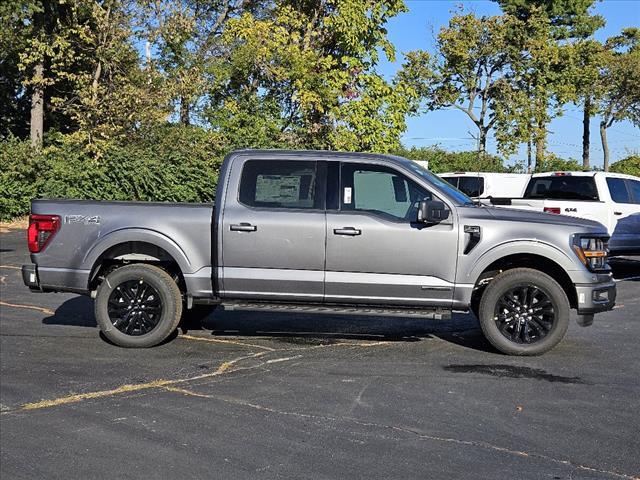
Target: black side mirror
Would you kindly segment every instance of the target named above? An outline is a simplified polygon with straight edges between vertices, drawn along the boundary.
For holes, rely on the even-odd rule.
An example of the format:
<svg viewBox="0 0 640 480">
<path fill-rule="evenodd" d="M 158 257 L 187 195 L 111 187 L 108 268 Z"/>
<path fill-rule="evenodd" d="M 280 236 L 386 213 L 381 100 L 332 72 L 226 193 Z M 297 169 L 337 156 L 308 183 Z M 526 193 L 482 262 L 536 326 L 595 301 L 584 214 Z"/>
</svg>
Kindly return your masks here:
<svg viewBox="0 0 640 480">
<path fill-rule="evenodd" d="M 450 212 L 446 207 L 444 203 L 440 201 L 428 200 L 420 201 L 417 216 L 417 221 L 420 223 L 435 224 L 447 219 L 449 216 Z"/>
</svg>

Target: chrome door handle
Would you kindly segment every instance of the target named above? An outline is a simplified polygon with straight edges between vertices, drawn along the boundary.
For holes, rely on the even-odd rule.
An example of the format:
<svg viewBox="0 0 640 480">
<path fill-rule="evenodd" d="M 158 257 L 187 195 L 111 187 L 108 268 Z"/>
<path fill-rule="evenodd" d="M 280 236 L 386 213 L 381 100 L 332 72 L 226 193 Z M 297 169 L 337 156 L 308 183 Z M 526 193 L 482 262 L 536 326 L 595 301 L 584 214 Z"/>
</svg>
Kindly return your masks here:
<svg viewBox="0 0 640 480">
<path fill-rule="evenodd" d="M 252 224 L 243 222 L 239 224 L 234 224 L 230 225 L 230 229 L 231 231 L 252 232 L 257 230 L 257 226 L 253 225 Z"/>
<path fill-rule="evenodd" d="M 360 229 L 356 229 L 352 227 L 345 227 L 338 229 L 334 229 L 333 231 L 335 235 L 339 235 L 356 236 L 361 234 L 361 230 Z"/>
</svg>

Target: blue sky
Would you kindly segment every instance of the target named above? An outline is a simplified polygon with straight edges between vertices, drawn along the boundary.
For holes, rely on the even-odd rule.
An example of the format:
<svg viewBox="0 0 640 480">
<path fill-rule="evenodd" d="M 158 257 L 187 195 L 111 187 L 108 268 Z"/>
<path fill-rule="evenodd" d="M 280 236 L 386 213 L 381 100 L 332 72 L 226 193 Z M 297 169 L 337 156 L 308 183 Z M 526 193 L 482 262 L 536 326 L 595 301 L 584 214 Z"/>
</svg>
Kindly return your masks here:
<svg viewBox="0 0 640 480">
<path fill-rule="evenodd" d="M 442 26 L 447 25 L 453 9 L 460 4 L 479 15 L 492 15 L 501 14 L 497 3 L 486 0 L 465 1 L 429 0 L 404 0 L 410 11 L 393 18 L 388 25 L 389 40 L 396 46 L 397 57 L 395 62 L 381 62 L 378 70 L 387 77 L 392 77 L 403 61 L 402 53 L 417 49 L 423 49 L 433 52 L 434 36 Z M 475 148 L 475 141 L 470 137 L 477 134 L 477 129 L 464 113 L 454 108 L 429 113 L 408 119 L 408 128 L 403 137 L 403 144 L 410 146 L 420 146 L 439 145 L 446 150 L 469 150 Z M 548 150 L 564 158 L 582 159 L 582 113 L 580 108 L 568 104 L 563 115 L 549 124 Z M 636 0 L 605 0 L 596 4 L 593 11 L 606 19 L 606 25 L 596 33 L 596 39 L 603 40 L 619 33 L 623 27 L 640 26 L 640 2 Z M 632 151 L 640 151 L 640 130 L 628 122 L 619 122 L 608 129 L 608 136 L 611 160 L 615 161 L 625 157 Z M 591 137 L 590 156 L 592 165 L 601 166 L 603 161 L 599 132 L 599 118 L 593 117 L 591 124 Z M 510 162 L 526 159 L 526 150 L 522 150 L 511 158 Z M 495 153 L 495 139 L 489 137 L 487 149 Z"/>
</svg>

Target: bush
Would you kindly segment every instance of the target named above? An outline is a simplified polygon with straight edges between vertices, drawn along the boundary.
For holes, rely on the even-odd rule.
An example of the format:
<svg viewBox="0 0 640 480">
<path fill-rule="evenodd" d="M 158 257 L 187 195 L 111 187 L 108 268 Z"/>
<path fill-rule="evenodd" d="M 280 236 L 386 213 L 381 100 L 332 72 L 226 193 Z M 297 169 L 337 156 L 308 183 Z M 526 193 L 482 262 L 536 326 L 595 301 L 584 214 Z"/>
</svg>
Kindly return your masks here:
<svg viewBox="0 0 640 480">
<path fill-rule="evenodd" d="M 44 148 L 40 151 L 33 150 L 27 141 L 12 139 L 0 142 L 0 219 L 7 220 L 29 213 L 31 198 L 68 198 L 108 200 L 176 201 L 187 202 L 209 202 L 214 199 L 219 169 L 224 153 L 215 134 L 196 127 L 187 127 L 168 125 L 140 133 L 126 144 L 104 144 L 96 152 L 81 136 L 56 134 L 48 138 Z"/>
<path fill-rule="evenodd" d="M 617 162 L 613 163 L 610 167 L 610 171 L 613 172 L 627 174 L 636 176 L 640 177 L 640 154 L 633 154 Z"/>
<path fill-rule="evenodd" d="M 10 137 L 0 143 L 0 220 L 9 220 L 29 212 L 31 199 L 37 196 L 37 173 L 41 165 L 41 156 L 30 147 L 29 143 Z"/>
<path fill-rule="evenodd" d="M 536 164 L 535 169 L 535 173 L 539 173 L 553 171 L 583 171 L 583 165 L 574 159 L 565 160 L 549 152 L 541 164 Z"/>
</svg>

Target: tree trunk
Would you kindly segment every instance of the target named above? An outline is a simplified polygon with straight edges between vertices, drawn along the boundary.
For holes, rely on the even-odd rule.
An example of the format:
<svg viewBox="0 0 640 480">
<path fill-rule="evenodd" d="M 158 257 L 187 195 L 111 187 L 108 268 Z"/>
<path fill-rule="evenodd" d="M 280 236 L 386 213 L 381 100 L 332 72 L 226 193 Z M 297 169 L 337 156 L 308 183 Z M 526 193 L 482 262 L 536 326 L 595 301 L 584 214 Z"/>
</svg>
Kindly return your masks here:
<svg viewBox="0 0 640 480">
<path fill-rule="evenodd" d="M 602 143 L 603 153 L 604 158 L 603 159 L 603 163 L 604 171 L 607 172 L 609 171 L 609 149 L 607 140 L 606 129 L 606 125 L 603 120 L 600 124 L 600 134 Z"/>
<path fill-rule="evenodd" d="M 544 138 L 540 135 L 535 139 L 536 153 L 536 160 L 535 169 L 536 171 L 544 166 L 545 144 Z"/>
<path fill-rule="evenodd" d="M 483 155 L 486 151 L 487 132 L 486 130 L 481 128 L 479 133 L 478 154 Z"/>
<path fill-rule="evenodd" d="M 591 107 L 591 99 L 588 94 L 585 98 L 583 114 L 583 134 L 582 145 L 583 149 L 582 154 L 583 170 L 589 170 L 590 166 L 590 129 Z"/>
<path fill-rule="evenodd" d="M 186 126 L 190 125 L 190 106 L 187 97 L 180 97 L 180 123 Z"/>
<path fill-rule="evenodd" d="M 40 147 L 42 143 L 44 123 L 44 89 L 42 82 L 44 71 L 43 63 L 38 63 L 34 68 L 34 79 L 36 80 L 31 97 L 30 133 L 31 145 L 35 147 Z"/>
<path fill-rule="evenodd" d="M 527 173 L 532 173 L 532 142 L 530 137 L 527 143 Z"/>
</svg>

